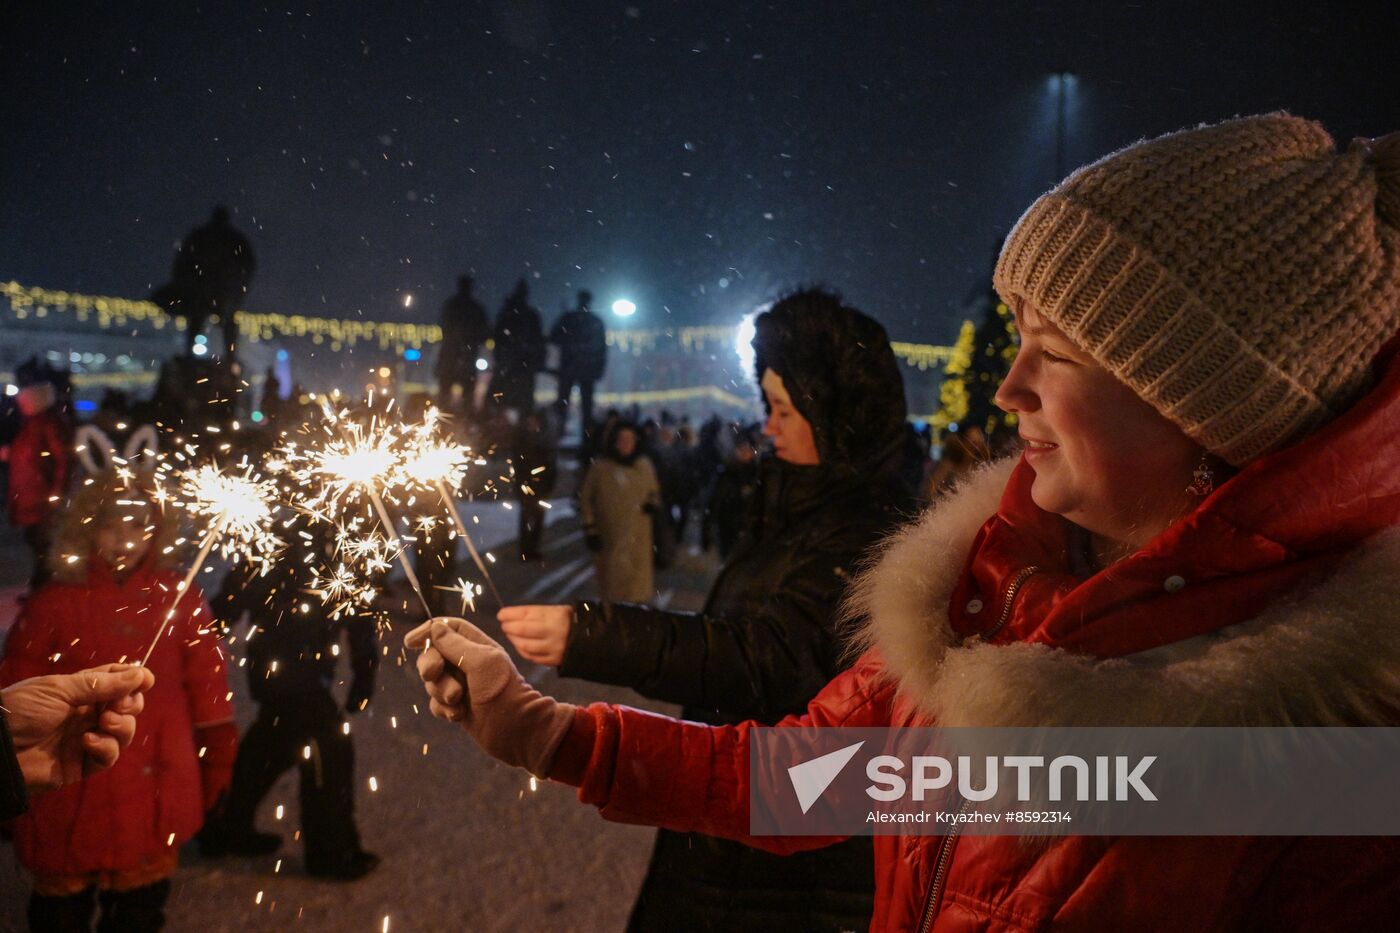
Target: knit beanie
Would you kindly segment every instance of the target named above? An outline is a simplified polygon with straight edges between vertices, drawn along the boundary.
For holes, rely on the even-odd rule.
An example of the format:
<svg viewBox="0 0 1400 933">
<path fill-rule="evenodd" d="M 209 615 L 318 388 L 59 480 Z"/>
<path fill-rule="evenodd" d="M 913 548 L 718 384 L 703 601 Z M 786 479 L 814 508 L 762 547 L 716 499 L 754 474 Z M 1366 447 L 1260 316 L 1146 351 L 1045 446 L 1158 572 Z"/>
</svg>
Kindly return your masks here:
<svg viewBox="0 0 1400 933">
<path fill-rule="evenodd" d="M 1400 330 L 1400 132 L 1377 140 L 1358 139 L 1340 154 L 1321 124 L 1276 112 L 1185 130 L 1133 145 L 1078 170 L 1026 210 L 1004 245 L 994 273 L 994 286 L 1010 305 L 1026 300 L 1081 348 L 1203 447 L 1236 466 L 1292 444 L 1347 408 L 1370 385 L 1371 363 L 1386 340 Z"/>
</svg>

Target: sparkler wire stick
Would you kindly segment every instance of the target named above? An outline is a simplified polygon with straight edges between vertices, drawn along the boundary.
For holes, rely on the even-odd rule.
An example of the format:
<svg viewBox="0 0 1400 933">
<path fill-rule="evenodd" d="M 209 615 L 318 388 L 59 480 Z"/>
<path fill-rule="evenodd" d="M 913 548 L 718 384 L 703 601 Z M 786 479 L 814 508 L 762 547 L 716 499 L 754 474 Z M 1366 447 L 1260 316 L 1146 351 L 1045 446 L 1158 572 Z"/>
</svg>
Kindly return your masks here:
<svg viewBox="0 0 1400 933">
<path fill-rule="evenodd" d="M 371 484 L 366 483 L 365 487 L 391 544 L 396 548 L 398 557 L 407 577 L 420 601 L 428 618 L 434 617 L 434 613 L 427 603 L 418 579 L 409 562 L 402 542 L 379 494 Z"/>
<path fill-rule="evenodd" d="M 506 606 L 486 566 L 474 545 L 459 512 L 455 502 L 442 479 L 437 479 L 436 484 L 437 488 L 453 519 L 459 533 L 466 545 L 468 551 L 476 566 L 481 572 L 494 598 L 499 606 Z"/>
<path fill-rule="evenodd" d="M 225 516 L 219 519 L 207 535 L 191 567 L 177 588 L 174 600 L 172 604 L 150 644 L 141 662 L 142 667 L 146 666 L 155 647 L 170 624 L 177 607 L 207 558 L 215 542 L 221 534 L 229 519 Z"/>
</svg>

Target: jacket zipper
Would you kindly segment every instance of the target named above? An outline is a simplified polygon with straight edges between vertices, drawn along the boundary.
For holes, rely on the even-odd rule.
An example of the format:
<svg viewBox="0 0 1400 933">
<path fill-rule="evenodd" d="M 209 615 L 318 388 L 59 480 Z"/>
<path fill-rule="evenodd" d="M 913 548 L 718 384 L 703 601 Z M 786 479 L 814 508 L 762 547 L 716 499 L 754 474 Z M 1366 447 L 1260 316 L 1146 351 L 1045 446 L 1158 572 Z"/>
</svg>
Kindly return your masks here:
<svg viewBox="0 0 1400 933">
<path fill-rule="evenodd" d="M 941 843 L 935 872 L 925 904 L 922 921 L 919 927 L 920 933 L 929 933 L 937 912 L 937 908 L 945 882 L 955 842 L 959 833 L 960 822 L 955 820 L 950 830 Z M 964 641 L 964 645 L 989 640 L 999 633 L 1009 621 L 1015 598 L 1025 581 L 1040 569 L 1033 565 L 1022 569 L 1013 577 L 1004 596 L 1002 613 L 994 626 L 985 632 L 971 636 Z M 970 808 L 970 801 L 963 801 L 958 812 L 959 816 Z"/>
<path fill-rule="evenodd" d="M 968 645 L 983 641 L 988 641 L 995 637 L 1009 622 L 1015 599 L 1025 581 L 1040 569 L 1037 565 L 1031 565 L 1017 572 L 1009 584 L 1003 600 L 1002 612 L 996 623 L 988 630 L 973 635 L 964 640 L 963 644 Z"/>
<path fill-rule="evenodd" d="M 933 921 L 936 915 L 936 909 L 950 861 L 955 840 L 959 832 L 960 822 L 955 821 L 949 832 L 944 838 L 941 844 L 935 872 L 919 929 L 920 933 L 929 933 Z M 965 800 L 958 811 L 959 816 L 969 808 L 970 802 Z"/>
</svg>

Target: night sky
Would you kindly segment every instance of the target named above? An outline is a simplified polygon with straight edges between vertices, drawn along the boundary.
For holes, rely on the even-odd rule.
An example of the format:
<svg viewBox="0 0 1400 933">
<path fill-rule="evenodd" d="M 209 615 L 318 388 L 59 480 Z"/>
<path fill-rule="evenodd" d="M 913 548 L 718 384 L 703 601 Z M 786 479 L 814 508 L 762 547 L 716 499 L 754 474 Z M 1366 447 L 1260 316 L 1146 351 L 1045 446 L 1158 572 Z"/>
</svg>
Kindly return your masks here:
<svg viewBox="0 0 1400 933">
<path fill-rule="evenodd" d="M 4 129 L 0 277 L 47 287 L 142 298 L 167 277 L 174 244 L 222 201 L 253 240 L 261 264 L 247 304 L 253 310 L 432 321 L 460 271 L 473 270 L 492 310 L 517 276 L 530 275 L 534 300 L 550 321 L 577 287 L 590 287 L 602 303 L 627 296 L 641 307 L 632 325 L 730 323 L 786 286 L 822 280 L 883 321 L 895 339 L 950 342 L 963 299 L 987 282 L 994 241 L 1056 176 L 1053 71 L 1077 76 L 1067 103 L 1066 169 L 1139 138 L 1203 121 L 1282 107 L 1323 120 L 1340 140 L 1400 129 L 1396 4 L 1290 11 L 1282 4 L 849 4 L 433 2 L 364 2 L 314 6 L 150 3 L 36 4 L 3 14 Z"/>
</svg>

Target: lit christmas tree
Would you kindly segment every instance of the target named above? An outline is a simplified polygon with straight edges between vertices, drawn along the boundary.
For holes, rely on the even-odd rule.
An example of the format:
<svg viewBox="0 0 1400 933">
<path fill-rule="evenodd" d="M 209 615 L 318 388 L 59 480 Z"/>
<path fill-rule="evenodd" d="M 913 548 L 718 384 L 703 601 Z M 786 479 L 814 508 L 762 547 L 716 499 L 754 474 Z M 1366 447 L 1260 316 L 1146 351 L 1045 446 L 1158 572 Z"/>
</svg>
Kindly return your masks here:
<svg viewBox="0 0 1400 933">
<path fill-rule="evenodd" d="M 975 293 L 967 308 L 981 322 L 975 325 L 971 319 L 964 320 L 947 366 L 940 392 L 940 409 L 933 420 L 933 427 L 941 434 L 946 431 L 956 432 L 977 426 L 988 439 L 1015 425 L 1015 416 L 1002 412 L 994 402 L 996 391 L 1007 374 L 1019 346 L 1013 316 L 1009 308 L 991 288 Z M 993 257 L 999 254 L 1001 244 L 999 240 Z"/>
</svg>

